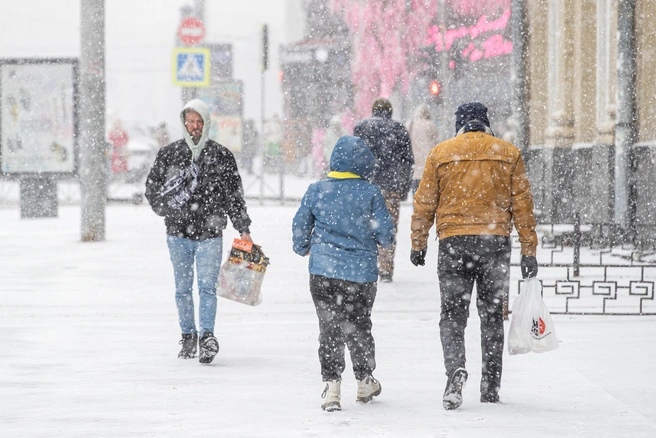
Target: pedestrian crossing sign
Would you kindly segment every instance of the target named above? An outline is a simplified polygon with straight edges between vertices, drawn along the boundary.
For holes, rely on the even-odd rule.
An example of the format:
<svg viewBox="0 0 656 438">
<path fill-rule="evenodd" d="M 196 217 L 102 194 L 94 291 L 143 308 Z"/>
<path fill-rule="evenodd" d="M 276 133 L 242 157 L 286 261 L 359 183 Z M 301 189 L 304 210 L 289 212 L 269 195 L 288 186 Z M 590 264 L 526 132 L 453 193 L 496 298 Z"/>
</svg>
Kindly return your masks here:
<svg viewBox="0 0 656 438">
<path fill-rule="evenodd" d="M 176 48 L 173 52 L 173 83 L 178 86 L 185 87 L 208 87 L 210 84 L 210 50 L 206 48 Z"/>
</svg>

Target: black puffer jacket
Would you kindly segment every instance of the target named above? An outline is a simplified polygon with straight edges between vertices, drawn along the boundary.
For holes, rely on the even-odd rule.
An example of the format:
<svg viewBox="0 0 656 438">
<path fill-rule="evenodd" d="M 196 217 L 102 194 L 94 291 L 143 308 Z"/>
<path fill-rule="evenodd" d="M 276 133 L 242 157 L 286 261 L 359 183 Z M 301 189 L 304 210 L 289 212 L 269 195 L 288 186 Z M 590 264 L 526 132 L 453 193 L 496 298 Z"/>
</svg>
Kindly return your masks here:
<svg viewBox="0 0 656 438">
<path fill-rule="evenodd" d="M 389 192 L 398 193 L 402 198 L 406 197 L 410 188 L 414 161 L 410 138 L 407 130 L 403 124 L 391 119 L 391 114 L 383 111 L 379 113 L 374 112 L 372 117 L 357 124 L 354 129 L 354 135 L 363 139 L 369 147 L 376 159 L 375 166 L 369 181 L 380 187 L 383 192 Z"/>
<path fill-rule="evenodd" d="M 198 166 L 198 184 L 189 201 L 179 209 L 170 209 L 161 194 L 164 183 L 169 179 L 191 164 L 192 153 L 184 140 L 179 140 L 162 148 L 158 153 L 147 180 L 145 195 L 154 212 L 164 217 L 168 234 L 193 239 L 204 239 L 222 236 L 222 231 L 227 225 L 227 216 L 229 216 L 234 228 L 241 233 L 249 232 L 250 221 L 243 196 L 243 187 L 234 156 L 226 147 L 208 139 L 196 162 Z"/>
</svg>

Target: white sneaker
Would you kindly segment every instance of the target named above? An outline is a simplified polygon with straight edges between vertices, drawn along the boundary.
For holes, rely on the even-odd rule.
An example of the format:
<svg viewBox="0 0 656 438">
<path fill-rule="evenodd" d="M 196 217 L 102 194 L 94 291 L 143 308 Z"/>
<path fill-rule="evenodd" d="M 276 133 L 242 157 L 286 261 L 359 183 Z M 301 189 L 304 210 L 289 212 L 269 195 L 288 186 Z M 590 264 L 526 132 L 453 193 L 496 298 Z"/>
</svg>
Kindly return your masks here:
<svg viewBox="0 0 656 438">
<path fill-rule="evenodd" d="M 340 391 L 341 381 L 339 380 L 326 381 L 326 386 L 321 396 L 324 400 L 323 404 L 321 405 L 322 409 L 328 412 L 337 411 L 341 411 L 340 398 L 341 400 L 341 393 Z"/>
<path fill-rule="evenodd" d="M 382 388 L 380 383 L 372 376 L 368 376 L 365 379 L 357 381 L 358 386 L 357 393 L 357 397 L 356 402 L 367 403 L 372 400 L 373 397 L 378 396 L 381 392 Z"/>
</svg>

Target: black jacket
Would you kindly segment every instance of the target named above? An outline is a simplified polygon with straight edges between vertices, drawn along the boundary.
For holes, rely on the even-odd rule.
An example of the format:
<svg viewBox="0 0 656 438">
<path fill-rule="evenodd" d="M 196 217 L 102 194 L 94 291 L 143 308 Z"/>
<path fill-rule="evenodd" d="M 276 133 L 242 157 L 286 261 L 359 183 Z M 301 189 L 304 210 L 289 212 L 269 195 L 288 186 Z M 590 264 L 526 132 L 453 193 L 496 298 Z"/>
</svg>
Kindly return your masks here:
<svg viewBox="0 0 656 438">
<path fill-rule="evenodd" d="M 222 231 L 227 225 L 227 214 L 238 233 L 249 232 L 250 219 L 247 212 L 243 194 L 243 187 L 234 156 L 226 147 L 208 139 L 196 162 L 198 166 L 198 184 L 189 201 L 179 209 L 171 209 L 161 195 L 162 188 L 165 182 L 191 164 L 192 154 L 184 140 L 179 140 L 162 148 L 158 153 L 147 179 L 145 196 L 155 213 L 165 217 L 167 234 L 198 240 L 217 237 L 222 237 Z"/>
<path fill-rule="evenodd" d="M 370 182 L 379 186 L 383 192 L 391 192 L 400 194 L 402 198 L 406 197 L 410 188 L 414 161 L 410 138 L 407 130 L 403 124 L 394 120 L 387 114 L 375 114 L 370 118 L 362 121 L 355 126 L 354 135 L 363 139 L 369 147 L 376 159 L 374 170 L 369 178 Z"/>
</svg>

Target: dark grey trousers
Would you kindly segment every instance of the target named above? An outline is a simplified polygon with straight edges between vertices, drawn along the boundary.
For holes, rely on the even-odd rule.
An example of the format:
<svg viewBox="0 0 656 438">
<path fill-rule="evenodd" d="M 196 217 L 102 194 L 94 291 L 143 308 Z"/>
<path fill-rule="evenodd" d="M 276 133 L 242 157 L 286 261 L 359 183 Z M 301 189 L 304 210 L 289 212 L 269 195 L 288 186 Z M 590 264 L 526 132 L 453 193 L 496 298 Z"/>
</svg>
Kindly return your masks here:
<svg viewBox="0 0 656 438">
<path fill-rule="evenodd" d="M 501 236 L 457 236 L 439 240 L 438 271 L 441 299 L 440 333 L 447 376 L 460 367 L 465 367 L 466 359 L 464 337 L 474 285 L 477 292 L 476 300 L 481 327 L 482 368 L 481 393 L 488 395 L 498 394 L 501 382 L 503 349 L 504 341 L 503 310 L 504 295 L 509 287 L 509 271 L 511 248 L 510 238 Z"/>
<path fill-rule="evenodd" d="M 310 275 L 310 289 L 319 321 L 319 356 L 323 381 L 340 380 L 345 367 L 345 345 L 348 346 L 354 373 L 356 379 L 361 380 L 370 375 L 376 367 L 375 356 L 375 343 L 371 332 L 372 326 L 371 313 L 377 290 L 377 282 L 363 283 L 357 283 L 314 275 Z"/>
</svg>

